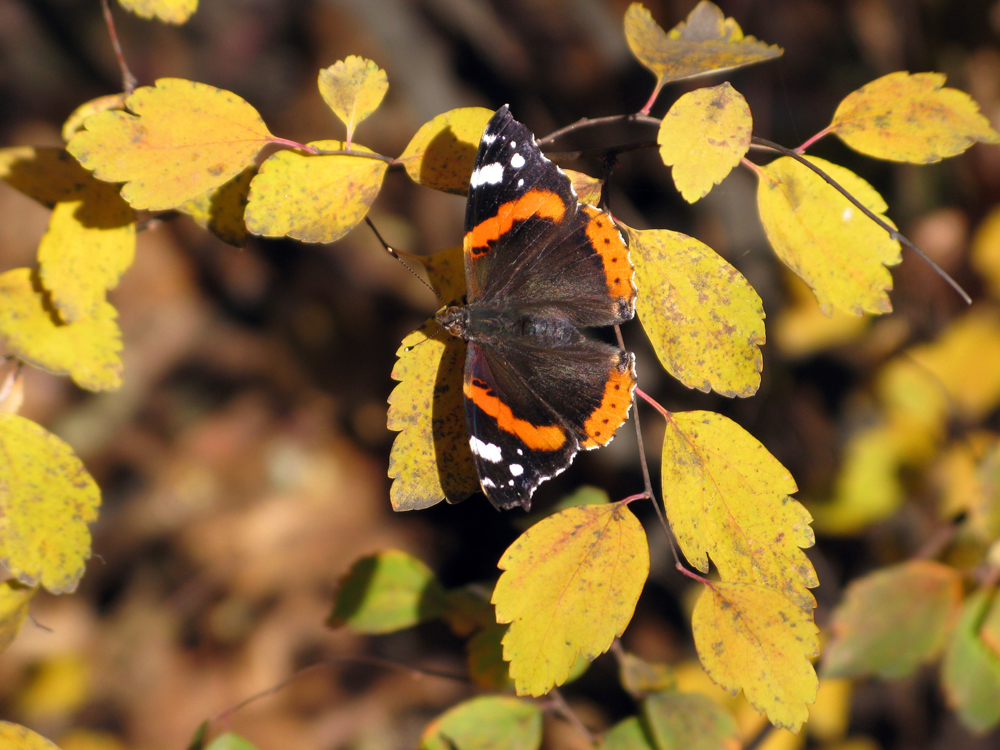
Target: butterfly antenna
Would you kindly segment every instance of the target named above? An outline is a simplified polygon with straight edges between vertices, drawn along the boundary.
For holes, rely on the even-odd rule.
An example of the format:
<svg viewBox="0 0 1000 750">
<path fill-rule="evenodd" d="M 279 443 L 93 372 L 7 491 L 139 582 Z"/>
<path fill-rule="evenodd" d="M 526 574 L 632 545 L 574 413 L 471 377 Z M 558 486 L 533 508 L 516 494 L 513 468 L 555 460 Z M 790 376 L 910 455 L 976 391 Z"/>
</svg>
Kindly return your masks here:
<svg viewBox="0 0 1000 750">
<path fill-rule="evenodd" d="M 379 232 L 370 218 L 366 216 L 365 219 L 366 222 L 389 255 L 398 261 L 416 278 L 426 287 L 431 291 L 431 293 L 443 303 L 444 301 L 433 287 L 423 278 L 400 256 L 399 252 L 389 245 Z"/>
</svg>

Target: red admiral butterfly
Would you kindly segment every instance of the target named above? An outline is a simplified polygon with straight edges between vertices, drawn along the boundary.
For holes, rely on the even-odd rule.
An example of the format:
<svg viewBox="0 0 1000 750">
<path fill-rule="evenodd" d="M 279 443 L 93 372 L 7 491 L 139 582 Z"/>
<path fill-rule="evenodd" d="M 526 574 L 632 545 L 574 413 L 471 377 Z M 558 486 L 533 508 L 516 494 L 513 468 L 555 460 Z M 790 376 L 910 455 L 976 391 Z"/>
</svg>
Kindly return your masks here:
<svg viewBox="0 0 1000 750">
<path fill-rule="evenodd" d="M 449 306 L 437 314 L 436 321 L 450 333 L 468 342 L 463 387 L 470 445 L 482 490 L 496 508 L 529 507 L 532 494 L 541 482 L 564 471 L 579 450 L 605 446 L 627 417 L 636 380 L 633 354 L 585 336 L 578 329 L 620 323 L 634 317 L 636 292 L 627 246 L 609 214 L 578 201 L 569 177 L 543 155 L 529 128 L 513 119 L 505 105 L 492 116 L 481 138 L 469 189 L 464 242 L 466 304 Z"/>
</svg>

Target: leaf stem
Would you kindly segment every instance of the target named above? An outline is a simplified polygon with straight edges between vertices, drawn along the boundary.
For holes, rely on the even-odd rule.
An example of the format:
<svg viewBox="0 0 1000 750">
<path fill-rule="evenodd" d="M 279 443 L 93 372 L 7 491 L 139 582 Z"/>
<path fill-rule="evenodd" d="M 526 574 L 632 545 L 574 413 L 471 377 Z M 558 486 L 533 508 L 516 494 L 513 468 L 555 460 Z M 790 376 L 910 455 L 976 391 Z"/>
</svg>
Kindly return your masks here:
<svg viewBox="0 0 1000 750">
<path fill-rule="evenodd" d="M 661 122 L 658 118 L 648 116 L 642 113 L 635 114 L 614 115 L 597 118 L 583 118 L 569 125 L 563 127 L 538 140 L 540 146 L 551 143 L 563 136 L 577 131 L 606 125 L 636 123 L 659 126 Z"/>
<path fill-rule="evenodd" d="M 108 0 L 101 0 L 104 17 L 119 66 L 121 70 L 123 83 L 123 90 L 127 97 L 132 94 L 137 84 L 137 80 L 130 70 L 125 60 L 122 49 L 120 45 L 112 15 L 109 7 Z"/>
<path fill-rule="evenodd" d="M 871 220 L 887 232 L 892 240 L 897 241 L 909 248 L 928 264 L 932 269 L 952 287 L 967 304 L 971 304 L 972 300 L 966 291 L 946 272 L 920 249 L 900 232 L 883 220 L 858 200 L 824 171 L 797 152 L 762 138 L 755 136 L 752 139 L 752 147 L 774 151 L 794 159 L 811 170 L 832 187 L 839 192 Z"/>
<path fill-rule="evenodd" d="M 828 134 L 832 131 L 832 126 L 828 126 L 808 139 L 802 144 L 798 148 L 794 149 L 795 153 L 802 154 L 808 147 Z"/>
</svg>

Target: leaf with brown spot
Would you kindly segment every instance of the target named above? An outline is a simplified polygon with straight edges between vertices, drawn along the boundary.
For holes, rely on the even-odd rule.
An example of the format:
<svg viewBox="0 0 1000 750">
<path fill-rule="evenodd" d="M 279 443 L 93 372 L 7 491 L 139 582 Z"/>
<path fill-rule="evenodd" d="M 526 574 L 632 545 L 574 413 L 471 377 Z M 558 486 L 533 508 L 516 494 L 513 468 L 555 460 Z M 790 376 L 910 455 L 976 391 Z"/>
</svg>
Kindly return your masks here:
<svg viewBox="0 0 1000 750">
<path fill-rule="evenodd" d="M 468 107 L 451 110 L 435 117 L 420 128 L 396 161 L 404 166 L 408 175 L 417 183 L 437 190 L 460 195 L 466 194 L 482 134 L 487 123 L 494 113 L 490 110 L 479 107 Z"/>
<path fill-rule="evenodd" d="M 346 142 L 350 145 L 357 124 L 372 114 L 381 102 L 388 88 L 387 74 L 372 61 L 358 56 L 352 55 L 319 72 L 318 84 L 321 95 L 329 107 L 346 126 L 347 130 Z"/>
<path fill-rule="evenodd" d="M 273 155 L 262 164 L 258 173 L 252 180 L 245 215 L 246 226 L 250 232 L 267 237 L 287 236 L 307 242 L 332 242 L 340 239 L 363 220 L 379 192 L 388 164 L 380 159 L 349 155 L 313 155 L 285 149 Z M 346 149 L 343 141 L 318 141 L 308 144 L 322 150 L 336 151 Z M 374 153 L 354 143 L 351 150 L 363 153 Z"/>
</svg>

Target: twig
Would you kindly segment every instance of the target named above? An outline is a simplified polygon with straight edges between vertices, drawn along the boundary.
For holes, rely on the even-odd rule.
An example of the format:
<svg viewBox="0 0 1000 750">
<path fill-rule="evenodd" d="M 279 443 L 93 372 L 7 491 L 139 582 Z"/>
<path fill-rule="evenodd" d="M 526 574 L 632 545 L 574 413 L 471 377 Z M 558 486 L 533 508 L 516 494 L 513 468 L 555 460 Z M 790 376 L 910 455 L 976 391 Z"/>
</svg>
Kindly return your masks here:
<svg viewBox="0 0 1000 750">
<path fill-rule="evenodd" d="M 548 695 L 551 700 L 554 711 L 568 721 L 581 734 L 586 738 L 589 746 L 593 748 L 596 744 L 596 739 L 592 732 L 587 728 L 566 702 L 558 688 L 553 688 Z"/>
<path fill-rule="evenodd" d="M 109 7 L 108 0 L 101 0 L 104 17 L 119 66 L 121 70 L 123 85 L 123 90 L 127 97 L 132 94 L 137 84 L 137 80 L 130 70 L 125 60 L 122 49 L 120 45 L 112 15 Z"/>
<path fill-rule="evenodd" d="M 972 299 L 954 279 L 931 259 L 918 247 L 896 229 L 883 220 L 876 214 L 858 200 L 824 171 L 797 152 L 762 138 L 755 136 L 752 139 L 752 147 L 774 151 L 794 159 L 811 170 L 832 187 L 839 192 L 870 219 L 887 232 L 892 240 L 897 241 L 909 248 L 921 258 L 958 293 L 967 304 L 972 304 Z"/>
</svg>

